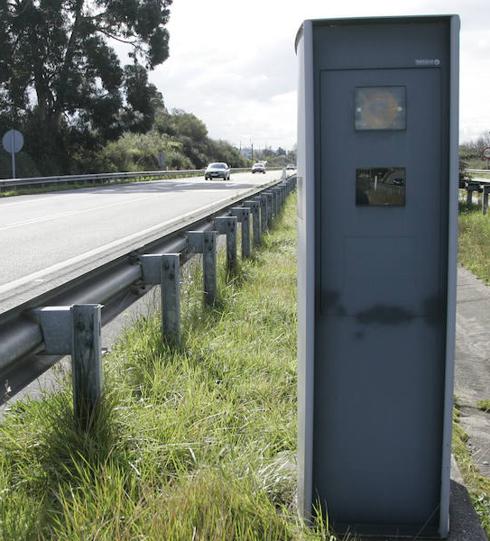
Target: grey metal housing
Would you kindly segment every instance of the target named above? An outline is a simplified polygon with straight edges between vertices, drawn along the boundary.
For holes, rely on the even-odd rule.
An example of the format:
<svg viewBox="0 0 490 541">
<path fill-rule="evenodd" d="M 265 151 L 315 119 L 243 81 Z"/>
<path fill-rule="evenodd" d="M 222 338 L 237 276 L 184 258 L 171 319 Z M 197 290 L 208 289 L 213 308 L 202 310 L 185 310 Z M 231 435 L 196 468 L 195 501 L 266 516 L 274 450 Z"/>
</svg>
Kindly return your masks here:
<svg viewBox="0 0 490 541">
<path fill-rule="evenodd" d="M 447 536 L 449 531 L 449 501 L 456 286 L 458 163 L 458 83 L 459 17 L 447 16 L 305 20 L 295 42 L 299 61 L 298 124 L 298 470 L 300 511 L 308 519 L 316 502 L 320 503 L 337 529 L 368 535 Z"/>
</svg>

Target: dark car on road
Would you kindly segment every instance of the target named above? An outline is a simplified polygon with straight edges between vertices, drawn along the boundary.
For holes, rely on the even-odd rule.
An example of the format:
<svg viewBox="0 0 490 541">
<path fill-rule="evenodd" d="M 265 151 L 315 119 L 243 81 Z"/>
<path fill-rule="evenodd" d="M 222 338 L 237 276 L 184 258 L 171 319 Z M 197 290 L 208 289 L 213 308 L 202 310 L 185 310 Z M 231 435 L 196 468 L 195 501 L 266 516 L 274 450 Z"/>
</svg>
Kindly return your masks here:
<svg viewBox="0 0 490 541">
<path fill-rule="evenodd" d="M 226 163 L 222 162 L 215 162 L 217 163 L 212 163 L 208 165 L 205 171 L 205 180 L 210 180 L 214 178 L 223 178 L 223 180 L 230 180 L 230 168 Z"/>
</svg>

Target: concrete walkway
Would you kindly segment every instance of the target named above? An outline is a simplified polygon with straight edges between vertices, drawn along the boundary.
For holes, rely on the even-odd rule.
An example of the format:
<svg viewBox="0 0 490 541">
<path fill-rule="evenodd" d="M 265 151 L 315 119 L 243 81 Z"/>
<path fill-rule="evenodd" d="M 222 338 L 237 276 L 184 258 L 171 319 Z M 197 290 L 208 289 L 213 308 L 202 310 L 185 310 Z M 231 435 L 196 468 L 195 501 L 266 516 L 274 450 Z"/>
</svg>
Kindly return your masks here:
<svg viewBox="0 0 490 541">
<path fill-rule="evenodd" d="M 479 400 L 490 399 L 490 287 L 486 285 L 467 270 L 460 267 L 458 271 L 456 344 L 455 375 L 455 394 L 462 406 L 461 413 L 461 422 L 462 426 L 469 436 L 469 447 L 472 454 L 473 460 L 483 475 L 490 477 L 490 413 L 484 413 L 477 409 L 476 405 Z"/>
</svg>

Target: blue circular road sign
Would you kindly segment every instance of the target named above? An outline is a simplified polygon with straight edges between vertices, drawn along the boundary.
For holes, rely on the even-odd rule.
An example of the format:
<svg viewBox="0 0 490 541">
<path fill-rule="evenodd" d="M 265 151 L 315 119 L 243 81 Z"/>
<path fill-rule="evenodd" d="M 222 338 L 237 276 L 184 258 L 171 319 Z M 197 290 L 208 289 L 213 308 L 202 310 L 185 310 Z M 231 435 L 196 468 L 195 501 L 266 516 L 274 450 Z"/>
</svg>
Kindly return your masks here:
<svg viewBox="0 0 490 541">
<path fill-rule="evenodd" d="M 24 144 L 24 138 L 21 132 L 14 129 L 11 129 L 5 133 L 2 139 L 2 143 L 3 147 L 7 152 L 11 153 L 15 153 L 19 152 L 22 148 Z"/>
</svg>

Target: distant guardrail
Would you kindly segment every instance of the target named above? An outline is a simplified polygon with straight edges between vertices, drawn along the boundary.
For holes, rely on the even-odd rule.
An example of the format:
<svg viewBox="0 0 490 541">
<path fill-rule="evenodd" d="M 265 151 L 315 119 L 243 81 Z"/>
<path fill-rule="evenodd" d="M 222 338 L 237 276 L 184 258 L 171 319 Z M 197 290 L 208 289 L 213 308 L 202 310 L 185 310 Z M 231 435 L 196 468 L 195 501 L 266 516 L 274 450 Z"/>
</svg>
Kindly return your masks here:
<svg viewBox="0 0 490 541">
<path fill-rule="evenodd" d="M 466 204 L 469 206 L 473 205 L 473 193 L 482 194 L 477 204 L 481 205 L 482 212 L 485 216 L 488 212 L 488 208 L 490 191 L 490 179 L 472 178 L 469 180 L 465 180 L 463 187 L 460 183 L 460 187 L 466 189 Z M 490 172 L 487 170 L 480 170 L 472 169 L 467 171 L 471 173 Z"/>
<path fill-rule="evenodd" d="M 0 179 L 0 190 L 11 188 L 40 185 L 42 186 L 47 185 L 78 183 L 110 183 L 119 180 L 146 178 L 158 178 L 156 179 L 174 178 L 182 176 L 195 176 L 204 174 L 204 169 L 191 169 L 189 170 L 168 170 L 128 172 L 111 172 L 90 174 L 55 176 L 32 177 L 9 179 Z M 232 168 L 230 172 L 235 173 L 250 171 L 250 168 Z M 272 167 L 268 170 L 280 170 L 283 168 L 277 167 Z"/>
<path fill-rule="evenodd" d="M 203 269 L 203 291 L 205 304 L 213 305 L 217 296 L 216 261 L 217 240 L 220 234 L 226 236 L 226 263 L 228 272 L 233 273 L 237 270 L 237 239 L 241 240 L 241 257 L 245 258 L 251 256 L 251 245 L 258 245 L 296 183 L 296 176 L 286 177 L 253 189 L 218 208 L 214 204 L 193 222 L 183 223 L 182 227 L 152 242 L 130 252 L 0 315 L 0 403 L 4 403 L 64 356 L 71 354 L 75 416 L 84 426 L 90 419 L 102 392 L 102 374 L 101 325 L 111 320 L 156 285 L 161 287 L 162 337 L 171 347 L 180 343 L 180 302 L 181 266 L 197 254 L 201 254 Z M 239 223 L 241 235 L 237 236 Z"/>
</svg>

